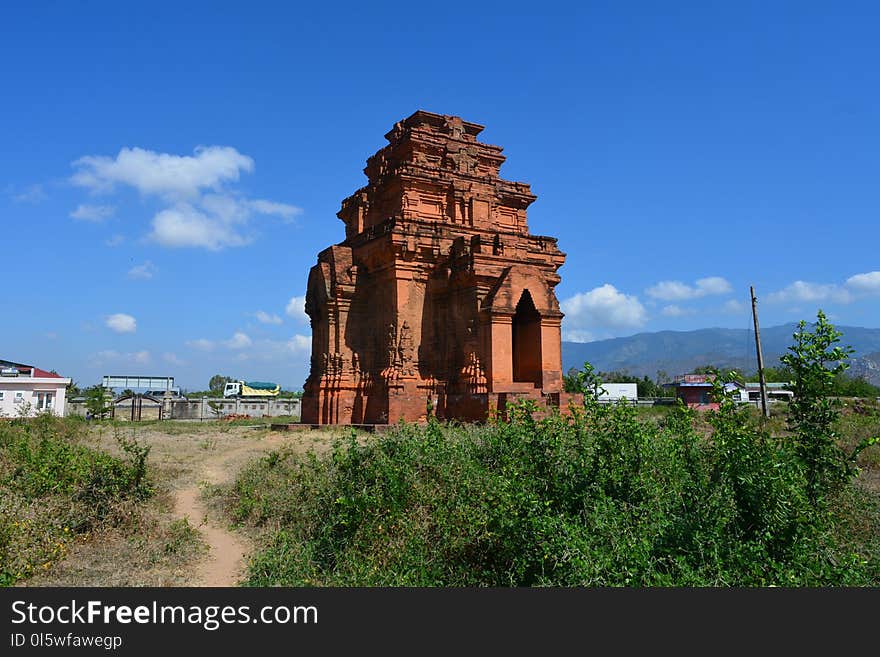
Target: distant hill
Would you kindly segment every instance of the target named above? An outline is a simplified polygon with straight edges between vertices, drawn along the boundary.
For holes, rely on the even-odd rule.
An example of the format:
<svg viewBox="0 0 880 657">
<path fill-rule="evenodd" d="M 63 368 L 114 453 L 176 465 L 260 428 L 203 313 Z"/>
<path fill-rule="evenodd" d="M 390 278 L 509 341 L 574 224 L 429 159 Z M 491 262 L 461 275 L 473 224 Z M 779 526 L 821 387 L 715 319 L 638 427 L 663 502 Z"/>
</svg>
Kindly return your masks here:
<svg viewBox="0 0 880 657">
<path fill-rule="evenodd" d="M 630 375 L 656 377 L 658 370 L 666 372 L 670 377 L 689 372 L 698 367 L 711 364 L 723 368 L 737 369 L 748 374 L 757 371 L 754 336 L 752 330 L 710 328 L 691 331 L 663 331 L 585 343 L 562 342 L 563 372 L 573 367 L 580 368 L 586 360 L 600 371 L 626 370 Z M 863 377 L 875 385 L 880 385 L 880 329 L 842 326 L 835 326 L 842 333 L 841 344 L 854 347 L 849 374 Z M 765 366 L 778 366 L 780 357 L 792 343 L 792 335 L 797 329 L 796 323 L 760 329 Z"/>
<path fill-rule="evenodd" d="M 852 376 L 860 377 L 875 385 L 880 386 L 880 352 L 875 352 L 854 359 L 848 372 Z"/>
</svg>

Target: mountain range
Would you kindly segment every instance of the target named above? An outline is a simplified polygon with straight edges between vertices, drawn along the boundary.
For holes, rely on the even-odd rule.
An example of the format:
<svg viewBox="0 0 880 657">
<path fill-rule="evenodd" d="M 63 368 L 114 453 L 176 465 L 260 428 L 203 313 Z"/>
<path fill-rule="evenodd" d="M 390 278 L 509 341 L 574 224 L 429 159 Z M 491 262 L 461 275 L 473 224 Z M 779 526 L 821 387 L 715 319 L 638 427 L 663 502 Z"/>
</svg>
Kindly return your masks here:
<svg viewBox="0 0 880 657">
<path fill-rule="evenodd" d="M 723 369 L 736 369 L 749 375 L 757 370 L 756 348 L 753 331 L 745 329 L 706 328 L 690 331 L 663 331 L 583 343 L 562 341 L 563 372 L 582 367 L 588 361 L 599 371 L 625 371 L 630 375 L 655 379 L 660 370 L 670 377 L 690 372 L 700 366 L 713 365 Z M 839 345 L 852 347 L 855 351 L 850 358 L 849 375 L 862 377 L 875 385 L 880 385 L 880 328 L 835 326 L 842 334 Z M 792 336 L 799 327 L 794 323 L 760 329 L 765 368 L 780 366 L 779 359 L 793 342 Z"/>
</svg>

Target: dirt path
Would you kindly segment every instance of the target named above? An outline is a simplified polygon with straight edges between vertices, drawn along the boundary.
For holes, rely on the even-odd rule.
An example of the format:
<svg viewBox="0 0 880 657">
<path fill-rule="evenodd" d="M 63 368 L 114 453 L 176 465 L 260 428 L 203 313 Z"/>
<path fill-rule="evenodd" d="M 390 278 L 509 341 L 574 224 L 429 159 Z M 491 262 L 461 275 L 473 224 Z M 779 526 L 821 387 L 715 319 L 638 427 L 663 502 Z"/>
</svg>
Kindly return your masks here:
<svg viewBox="0 0 880 657">
<path fill-rule="evenodd" d="M 252 546 L 246 538 L 212 519 L 206 506 L 200 497 L 203 485 L 215 485 L 229 482 L 235 477 L 242 462 L 242 458 L 277 447 L 280 441 L 278 434 L 270 434 L 257 441 L 216 453 L 201 463 L 188 478 L 194 483 L 177 489 L 174 493 L 176 515 L 181 518 L 187 518 L 191 526 L 198 530 L 208 547 L 207 555 L 196 565 L 189 586 L 216 587 L 236 586 L 244 574 L 246 556 L 251 550 Z"/>
<path fill-rule="evenodd" d="M 250 546 L 238 535 L 208 520 L 207 510 L 199 499 L 201 489 L 194 487 L 178 490 L 176 494 L 176 508 L 179 516 L 187 518 L 191 526 L 197 529 L 208 546 L 208 555 L 198 563 L 190 585 L 195 586 L 215 587 L 236 586 L 243 573 L 245 556 Z"/>
</svg>

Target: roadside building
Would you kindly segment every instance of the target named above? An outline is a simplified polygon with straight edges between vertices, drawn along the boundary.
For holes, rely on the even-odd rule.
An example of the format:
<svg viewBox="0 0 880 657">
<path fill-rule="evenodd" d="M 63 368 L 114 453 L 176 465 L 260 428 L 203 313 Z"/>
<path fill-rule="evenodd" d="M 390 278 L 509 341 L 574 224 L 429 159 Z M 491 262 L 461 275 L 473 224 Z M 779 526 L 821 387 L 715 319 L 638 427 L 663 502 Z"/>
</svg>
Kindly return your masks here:
<svg viewBox="0 0 880 657">
<path fill-rule="evenodd" d="M 671 389 L 676 397 L 680 399 L 688 406 L 694 408 L 716 409 L 720 406 L 711 399 L 712 383 L 715 377 L 710 374 L 687 374 L 676 377 L 673 382 L 664 384 L 667 389 Z M 760 402 L 760 384 L 756 382 L 748 382 L 744 384 L 733 382 L 724 384 L 724 389 L 738 402 L 756 404 Z M 788 383 L 766 383 L 768 402 L 774 402 L 783 401 L 788 402 L 792 400 L 793 394 L 788 388 Z"/>
<path fill-rule="evenodd" d="M 638 400 L 637 383 L 610 383 L 602 382 L 602 391 L 597 398 L 600 401 L 617 402 L 623 400 L 634 402 Z"/>
<path fill-rule="evenodd" d="M 711 393 L 715 376 L 710 374 L 687 374 L 675 377 L 672 382 L 663 384 L 665 388 L 670 389 L 677 398 L 690 408 L 705 409 L 719 409 L 719 404 L 711 399 Z"/>
<path fill-rule="evenodd" d="M 742 383 L 736 382 L 732 382 L 724 384 L 725 391 L 730 394 L 734 401 L 745 403 L 749 402 L 749 394 L 747 389 Z"/>
<path fill-rule="evenodd" d="M 795 395 L 792 391 L 787 389 L 788 383 L 770 382 L 765 384 L 767 392 L 767 398 L 769 402 L 780 401 L 790 402 Z M 744 391 L 747 396 L 747 401 L 756 402 L 760 402 L 760 386 L 759 382 L 746 382 Z"/>
<path fill-rule="evenodd" d="M 61 376 L 56 373 L 43 370 L 34 366 L 0 359 L 0 416 L 10 417 L 33 416 L 42 412 L 49 412 L 62 417 L 65 411 L 65 398 L 66 388 L 72 380 Z"/>
</svg>

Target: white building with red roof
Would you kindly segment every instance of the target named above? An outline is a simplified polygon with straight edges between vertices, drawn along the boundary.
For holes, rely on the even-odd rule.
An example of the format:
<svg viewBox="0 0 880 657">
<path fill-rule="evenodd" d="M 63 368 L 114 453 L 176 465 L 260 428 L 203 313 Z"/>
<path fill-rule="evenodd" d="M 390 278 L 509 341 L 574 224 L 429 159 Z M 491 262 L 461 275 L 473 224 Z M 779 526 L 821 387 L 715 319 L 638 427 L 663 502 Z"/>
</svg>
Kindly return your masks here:
<svg viewBox="0 0 880 657">
<path fill-rule="evenodd" d="M 72 379 L 63 377 L 53 372 L 49 372 L 33 366 L 0 359 L 0 417 L 33 416 L 42 412 L 49 412 L 59 416 L 64 416 L 66 388 Z"/>
</svg>

